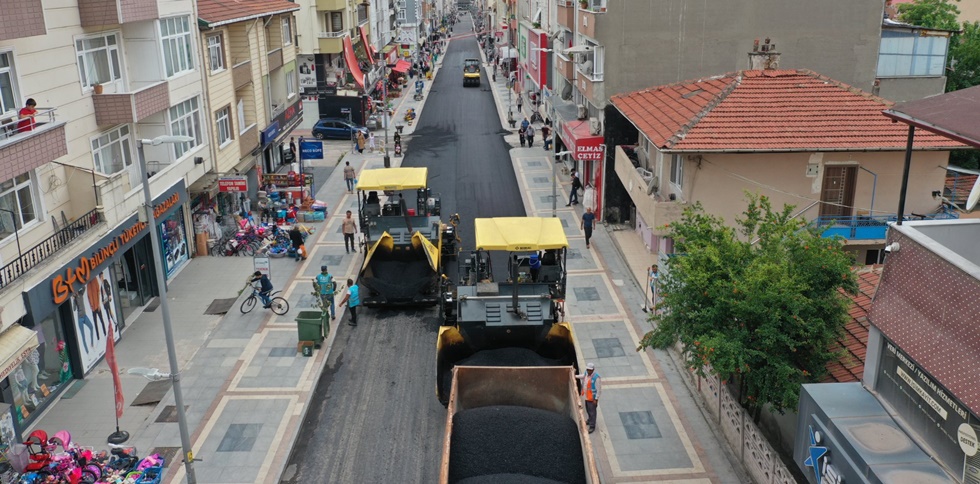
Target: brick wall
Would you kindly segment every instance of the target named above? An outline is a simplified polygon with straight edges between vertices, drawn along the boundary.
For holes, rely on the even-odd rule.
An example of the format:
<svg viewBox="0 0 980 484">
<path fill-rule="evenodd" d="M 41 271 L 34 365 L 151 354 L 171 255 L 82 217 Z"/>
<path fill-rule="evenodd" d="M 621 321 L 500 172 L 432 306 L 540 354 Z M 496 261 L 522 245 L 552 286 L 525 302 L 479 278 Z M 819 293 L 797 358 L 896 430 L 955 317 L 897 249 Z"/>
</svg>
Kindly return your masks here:
<svg viewBox="0 0 980 484">
<path fill-rule="evenodd" d="M 156 0 L 121 0 L 122 19 L 123 23 L 151 20 L 159 18 L 158 6 Z"/>
<path fill-rule="evenodd" d="M 119 16 L 115 0 L 78 0 L 78 8 L 82 27 L 98 27 L 120 23 Z"/>
<path fill-rule="evenodd" d="M 9 180 L 52 161 L 67 154 L 67 149 L 64 123 L 56 123 L 47 125 L 39 125 L 37 130 L 29 134 L 18 134 L 16 139 L 8 141 L 11 143 L 0 148 L 0 160 L 4 160 L 0 165 L 0 182 Z"/>
<path fill-rule="evenodd" d="M 46 30 L 41 0 L 3 0 L 0 4 L 0 40 L 7 40 L 42 35 L 46 35 Z"/>
<path fill-rule="evenodd" d="M 142 89 L 133 93 L 103 94 L 92 96 L 95 109 L 97 125 L 101 126 L 137 122 L 165 109 L 170 106 L 168 82 L 161 82 L 150 87 Z"/>
<path fill-rule="evenodd" d="M 169 88 L 168 82 L 162 82 L 153 86 L 140 90 L 133 94 L 134 99 L 136 120 L 138 122 L 154 114 L 170 107 Z"/>
</svg>

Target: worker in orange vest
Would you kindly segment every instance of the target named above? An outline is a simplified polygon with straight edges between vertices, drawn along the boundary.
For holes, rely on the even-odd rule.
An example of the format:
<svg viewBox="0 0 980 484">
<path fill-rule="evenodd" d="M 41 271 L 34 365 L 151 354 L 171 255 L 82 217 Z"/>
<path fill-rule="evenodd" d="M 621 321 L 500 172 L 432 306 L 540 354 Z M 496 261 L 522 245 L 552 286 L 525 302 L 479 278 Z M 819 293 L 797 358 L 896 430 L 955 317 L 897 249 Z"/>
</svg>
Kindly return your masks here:
<svg viewBox="0 0 980 484">
<path fill-rule="evenodd" d="M 593 433 L 595 429 L 598 400 L 601 389 L 601 377 L 595 371 L 595 364 L 590 362 L 586 366 L 586 373 L 575 375 L 581 381 L 582 385 L 581 395 L 585 398 L 585 405 L 587 416 L 587 421 L 589 429 L 589 433 Z"/>
</svg>

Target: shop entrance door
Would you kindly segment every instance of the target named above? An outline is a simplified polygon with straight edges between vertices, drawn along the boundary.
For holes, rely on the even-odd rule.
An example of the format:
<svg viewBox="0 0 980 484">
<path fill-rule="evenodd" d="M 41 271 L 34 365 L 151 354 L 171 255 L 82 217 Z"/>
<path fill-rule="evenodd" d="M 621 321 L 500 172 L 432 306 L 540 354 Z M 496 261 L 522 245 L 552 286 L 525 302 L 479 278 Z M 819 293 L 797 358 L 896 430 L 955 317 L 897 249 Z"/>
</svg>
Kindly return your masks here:
<svg viewBox="0 0 980 484">
<path fill-rule="evenodd" d="M 122 257 L 113 263 L 113 277 L 117 286 L 121 309 L 123 317 L 120 322 L 121 326 L 130 321 L 130 316 L 135 312 L 142 309 L 157 293 L 154 277 L 154 258 L 152 257 L 151 242 L 148 237 L 144 237 L 130 249 L 124 253 Z"/>
</svg>

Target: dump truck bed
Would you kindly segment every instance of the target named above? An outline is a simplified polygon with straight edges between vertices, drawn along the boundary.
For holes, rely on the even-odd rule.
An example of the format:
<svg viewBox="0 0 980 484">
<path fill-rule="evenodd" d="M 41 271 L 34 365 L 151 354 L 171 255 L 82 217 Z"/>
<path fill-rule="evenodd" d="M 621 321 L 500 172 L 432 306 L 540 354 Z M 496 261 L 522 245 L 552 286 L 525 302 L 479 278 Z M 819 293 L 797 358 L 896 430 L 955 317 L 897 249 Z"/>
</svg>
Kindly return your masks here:
<svg viewBox="0 0 980 484">
<path fill-rule="evenodd" d="M 440 476 L 440 484 L 453 484 L 470 479 L 491 478 L 496 475 L 515 474 L 556 480 L 561 482 L 599 484 L 599 477 L 572 367 L 496 367 L 456 366 L 453 372 L 453 384 L 448 407 Z"/>
</svg>

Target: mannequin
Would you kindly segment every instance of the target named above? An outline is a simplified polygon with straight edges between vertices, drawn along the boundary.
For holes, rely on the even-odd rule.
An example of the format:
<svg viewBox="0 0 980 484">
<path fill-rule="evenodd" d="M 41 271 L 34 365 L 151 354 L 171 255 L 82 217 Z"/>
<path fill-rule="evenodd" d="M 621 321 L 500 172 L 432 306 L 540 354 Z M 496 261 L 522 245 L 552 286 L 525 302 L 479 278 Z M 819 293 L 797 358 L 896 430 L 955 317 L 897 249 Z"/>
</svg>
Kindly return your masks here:
<svg viewBox="0 0 980 484">
<path fill-rule="evenodd" d="M 38 362 L 40 361 L 40 356 L 38 350 L 34 349 L 27 357 L 21 365 L 21 368 L 26 369 L 25 373 L 30 390 L 37 391 L 40 389 L 40 383 L 37 381 L 39 374 Z"/>
</svg>

